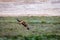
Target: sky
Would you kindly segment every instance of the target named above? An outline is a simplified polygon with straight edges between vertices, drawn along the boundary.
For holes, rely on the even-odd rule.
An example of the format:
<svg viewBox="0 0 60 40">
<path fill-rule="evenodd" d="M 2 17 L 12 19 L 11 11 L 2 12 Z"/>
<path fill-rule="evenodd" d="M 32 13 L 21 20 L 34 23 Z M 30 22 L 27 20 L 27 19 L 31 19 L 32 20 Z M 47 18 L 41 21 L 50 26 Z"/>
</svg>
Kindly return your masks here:
<svg viewBox="0 0 60 40">
<path fill-rule="evenodd" d="M 17 12 L 17 15 L 22 14 L 39 14 L 37 15 L 42 14 L 47 14 L 51 15 L 49 14 L 55 15 L 60 15 L 60 0 L 49 0 L 45 2 L 38 2 L 30 4 L 29 3 L 25 4 L 21 4 L 18 2 L 0 2 L 0 14 L 2 15 L 6 14 L 11 15 L 13 13 L 16 15 Z M 53 13 L 54 14 L 52 14 L 52 13 Z"/>
</svg>

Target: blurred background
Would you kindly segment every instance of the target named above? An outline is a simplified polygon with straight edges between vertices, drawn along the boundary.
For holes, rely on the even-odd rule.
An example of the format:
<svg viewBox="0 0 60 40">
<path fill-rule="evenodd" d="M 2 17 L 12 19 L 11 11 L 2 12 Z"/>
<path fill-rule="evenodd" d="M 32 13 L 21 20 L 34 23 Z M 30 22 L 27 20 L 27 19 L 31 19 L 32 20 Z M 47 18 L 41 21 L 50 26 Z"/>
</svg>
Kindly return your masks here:
<svg viewBox="0 0 60 40">
<path fill-rule="evenodd" d="M 0 0 L 0 40 L 60 40 L 60 0 Z M 27 30 L 23 25 L 19 24 L 18 23 L 16 19 L 22 20 L 26 22 L 27 23 L 29 28 L 31 29 L 29 30 Z"/>
<path fill-rule="evenodd" d="M 0 16 L 29 16 L 27 15 L 32 16 L 30 15 L 35 16 L 60 16 L 60 0 L 0 0 Z"/>
</svg>

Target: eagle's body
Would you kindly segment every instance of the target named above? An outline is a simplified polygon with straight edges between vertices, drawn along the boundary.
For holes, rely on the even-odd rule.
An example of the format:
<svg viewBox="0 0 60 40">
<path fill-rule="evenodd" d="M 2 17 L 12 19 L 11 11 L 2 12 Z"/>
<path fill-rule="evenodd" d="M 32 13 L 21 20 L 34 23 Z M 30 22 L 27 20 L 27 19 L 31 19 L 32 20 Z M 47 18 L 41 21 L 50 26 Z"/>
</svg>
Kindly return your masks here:
<svg viewBox="0 0 60 40">
<path fill-rule="evenodd" d="M 21 20 L 22 21 L 18 23 L 22 24 L 25 28 L 26 27 L 28 26 L 25 21 Z"/>
<path fill-rule="evenodd" d="M 26 30 L 29 30 L 28 24 L 26 22 L 22 20 L 17 19 L 17 20 L 19 23 L 20 24 L 21 24 L 28 29 Z"/>
</svg>

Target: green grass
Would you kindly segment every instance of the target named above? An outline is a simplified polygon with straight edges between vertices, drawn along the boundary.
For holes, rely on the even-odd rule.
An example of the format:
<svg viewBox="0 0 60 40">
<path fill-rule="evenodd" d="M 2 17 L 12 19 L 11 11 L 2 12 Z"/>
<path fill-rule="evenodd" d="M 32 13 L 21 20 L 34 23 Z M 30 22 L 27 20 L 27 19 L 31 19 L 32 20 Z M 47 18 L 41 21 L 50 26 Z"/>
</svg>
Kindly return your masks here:
<svg viewBox="0 0 60 40">
<path fill-rule="evenodd" d="M 60 36 L 58 35 L 41 35 L 37 36 L 37 35 L 25 36 L 23 36 L 19 35 L 21 36 L 12 36 L 8 37 L 10 36 L 0 37 L 0 40 L 60 40 Z"/>
<path fill-rule="evenodd" d="M 40 17 L 34 16 L 30 16 L 32 17 L 0 17 L 0 36 L 3 36 L 1 37 L 0 38 L 0 40 L 59 40 L 60 36 L 59 37 L 60 33 L 60 17 L 57 16 L 53 17 L 43 17 L 45 16 Z M 27 22 L 30 28 L 29 32 L 28 30 L 27 32 L 26 28 L 21 25 L 20 26 L 16 20 L 16 18 L 21 19 Z M 5 37 L 4 38 L 4 36 L 5 36 Z"/>
<path fill-rule="evenodd" d="M 17 22 L 16 19 L 16 18 L 24 20 L 28 22 L 28 23 L 32 22 L 30 23 L 35 23 L 33 22 L 38 23 L 60 23 L 60 17 L 57 16 L 53 17 L 43 17 L 45 16 L 42 17 L 32 16 L 30 17 L 0 17 L 0 22 Z"/>
</svg>

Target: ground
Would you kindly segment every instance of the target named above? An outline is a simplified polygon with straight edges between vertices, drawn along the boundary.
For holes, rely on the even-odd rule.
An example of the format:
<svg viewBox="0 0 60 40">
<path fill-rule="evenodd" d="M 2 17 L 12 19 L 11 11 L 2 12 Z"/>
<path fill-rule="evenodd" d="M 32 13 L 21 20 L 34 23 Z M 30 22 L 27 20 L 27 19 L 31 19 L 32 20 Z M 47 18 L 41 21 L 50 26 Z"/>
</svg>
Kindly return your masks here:
<svg viewBox="0 0 60 40">
<path fill-rule="evenodd" d="M 36 37 L 43 34 L 43 37 L 45 38 L 44 35 L 54 35 L 55 36 L 55 35 L 60 35 L 60 17 L 56 16 L 55 17 L 47 17 L 47 16 L 44 17 L 43 15 L 42 17 L 38 17 L 38 16 L 31 16 L 31 17 L 26 16 L 26 17 L 22 17 L 22 16 L 21 17 L 0 17 L 0 36 L 18 36 L 18 35 L 21 36 L 21 35 L 24 36 L 22 38 L 27 36 L 28 38 L 31 38 L 29 36 L 32 36 L 33 39 L 35 39 L 34 36 Z M 28 25 L 29 25 L 30 30 L 28 31 L 28 30 L 26 30 L 26 28 L 21 25 L 18 24 L 18 22 L 16 21 L 16 18 L 21 19 L 27 22 Z M 53 37 L 52 38 L 53 40 L 55 40 L 55 39 L 53 39 Z M 58 37 L 59 38 L 60 36 Z M 33 35 L 35 35 L 33 36 Z M 46 37 L 47 37 L 47 36 Z M 55 37 L 54 37 L 55 38 Z M 30 40 L 30 39 L 29 39 Z M 58 40 L 58 39 L 57 40 Z"/>
</svg>

